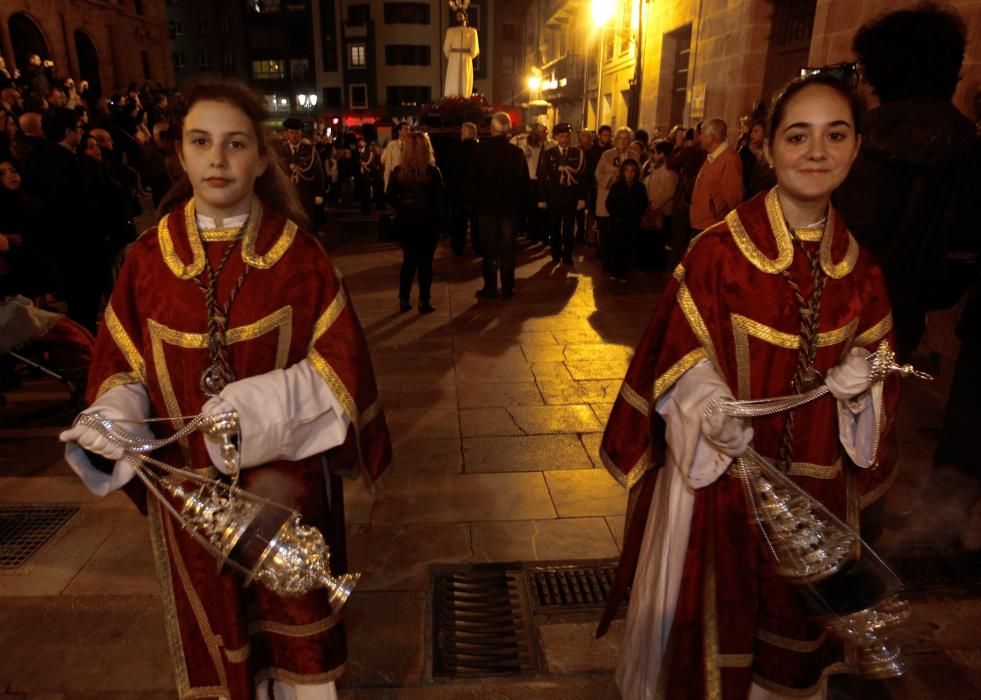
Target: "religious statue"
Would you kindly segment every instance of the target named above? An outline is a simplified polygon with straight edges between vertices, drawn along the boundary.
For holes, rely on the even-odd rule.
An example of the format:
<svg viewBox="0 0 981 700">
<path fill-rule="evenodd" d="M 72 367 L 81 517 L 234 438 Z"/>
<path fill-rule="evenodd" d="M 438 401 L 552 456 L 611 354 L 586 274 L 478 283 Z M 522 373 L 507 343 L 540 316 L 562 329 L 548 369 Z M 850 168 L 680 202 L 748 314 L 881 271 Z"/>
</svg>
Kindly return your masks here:
<svg viewBox="0 0 981 700">
<path fill-rule="evenodd" d="M 448 28 L 444 41 L 443 51 L 448 60 L 444 97 L 462 96 L 470 97 L 473 90 L 473 61 L 479 54 L 478 36 L 476 29 L 468 26 L 466 11 L 471 0 L 449 0 L 450 9 L 455 11 L 456 26 Z"/>
</svg>

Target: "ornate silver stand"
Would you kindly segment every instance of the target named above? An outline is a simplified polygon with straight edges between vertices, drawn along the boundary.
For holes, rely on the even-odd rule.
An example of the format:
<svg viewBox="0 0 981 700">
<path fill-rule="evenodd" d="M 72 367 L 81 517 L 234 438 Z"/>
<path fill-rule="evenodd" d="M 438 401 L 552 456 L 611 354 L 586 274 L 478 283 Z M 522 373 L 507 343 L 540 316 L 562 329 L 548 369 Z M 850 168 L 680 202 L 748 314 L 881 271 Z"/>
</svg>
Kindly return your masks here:
<svg viewBox="0 0 981 700">
<path fill-rule="evenodd" d="M 110 442 L 123 448 L 125 458 L 150 492 L 195 540 L 215 556 L 219 571 L 228 567 L 244 576 L 246 586 L 256 581 L 281 596 L 297 596 L 319 588 L 326 588 L 334 614 L 344 605 L 360 578 L 360 572 L 334 577 L 329 570 L 330 550 L 317 528 L 303 525 L 298 512 L 238 488 L 239 453 L 233 438 L 239 436 L 238 415 L 232 412 L 195 416 L 180 430 L 166 439 L 146 440 L 135 436 L 118 423 L 96 413 L 79 415 L 75 423 L 95 429 Z M 198 429 L 221 441 L 221 453 L 227 469 L 235 474 L 230 484 L 187 469 L 180 469 L 150 457 L 148 453 L 184 438 Z"/>
</svg>

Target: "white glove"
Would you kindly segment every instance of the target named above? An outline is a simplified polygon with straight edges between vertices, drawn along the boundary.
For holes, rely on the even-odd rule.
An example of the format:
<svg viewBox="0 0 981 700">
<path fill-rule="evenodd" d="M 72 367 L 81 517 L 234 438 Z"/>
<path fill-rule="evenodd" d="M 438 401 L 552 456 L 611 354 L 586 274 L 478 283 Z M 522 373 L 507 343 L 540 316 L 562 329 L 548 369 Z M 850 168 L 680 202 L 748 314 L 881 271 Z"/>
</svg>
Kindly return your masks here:
<svg viewBox="0 0 981 700">
<path fill-rule="evenodd" d="M 538 208 L 543 210 L 548 208 L 548 206 L 546 202 L 538 202 Z"/>
<path fill-rule="evenodd" d="M 221 392 L 219 396 L 209 399 L 202 408 L 202 413 L 211 414 L 234 409 L 238 414 L 241 438 L 239 446 L 240 468 L 245 469 L 280 460 L 295 461 L 327 450 L 343 443 L 350 421 L 339 402 L 307 359 L 284 370 L 277 370 L 231 382 Z M 221 442 L 215 439 L 204 439 L 210 460 L 217 468 L 222 469 Z"/>
<path fill-rule="evenodd" d="M 96 430 L 86 426 L 76 425 L 60 434 L 59 439 L 66 444 L 65 460 L 92 493 L 102 496 L 125 485 L 134 475 L 132 468 L 124 458 L 123 448 L 110 442 Z M 135 383 L 117 386 L 105 392 L 85 413 L 97 413 L 111 420 L 139 421 L 149 415 L 149 399 L 144 385 Z M 120 426 L 137 437 L 150 439 L 154 437 L 149 427 L 143 422 L 126 422 Z M 94 453 L 115 461 L 113 472 L 108 474 L 94 467 L 88 453 Z"/>
<path fill-rule="evenodd" d="M 577 203 L 577 211 L 581 211 L 585 210 L 586 206 L 586 204 L 585 200 L 580 199 Z"/>
<path fill-rule="evenodd" d="M 716 411 L 702 418 L 702 432 L 706 439 L 722 453 L 734 458 L 741 456 L 746 450 L 753 439 L 754 431 L 749 420 L 726 415 L 720 411 Z"/>
<path fill-rule="evenodd" d="M 867 391 L 869 387 L 870 365 L 866 359 L 869 353 L 865 348 L 854 347 L 846 355 L 839 365 L 830 369 L 826 375 L 825 382 L 833 396 L 840 401 L 848 401 Z"/>
</svg>

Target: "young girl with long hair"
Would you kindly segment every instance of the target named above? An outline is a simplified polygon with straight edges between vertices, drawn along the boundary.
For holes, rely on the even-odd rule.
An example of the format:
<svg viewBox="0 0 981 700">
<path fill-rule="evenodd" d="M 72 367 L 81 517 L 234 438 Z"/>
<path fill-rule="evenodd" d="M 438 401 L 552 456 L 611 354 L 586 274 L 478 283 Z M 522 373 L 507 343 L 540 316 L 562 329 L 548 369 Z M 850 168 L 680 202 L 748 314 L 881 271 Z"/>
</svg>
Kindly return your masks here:
<svg viewBox="0 0 981 700">
<path fill-rule="evenodd" d="M 779 570 L 750 511 L 735 461 L 751 449 L 857 531 L 861 510 L 882 497 L 892 480 L 895 460 L 892 422 L 897 398 L 896 379 L 872 384 L 866 357 L 884 342 L 893 344 L 892 317 L 881 271 L 854 239 L 830 203 L 832 191 L 844 180 L 860 148 L 860 111 L 846 88 L 832 79 L 816 76 L 791 82 L 773 104 L 764 150 L 777 175 L 777 186 L 747 201 L 695 239 L 673 274 L 631 364 L 602 440 L 603 463 L 624 486 L 633 487 L 633 515 L 627 524 L 619 574 L 603 624 L 621 601 L 624 582 L 633 581 L 617 680 L 624 698 L 825 698 L 831 673 L 860 673 L 867 670 L 855 650 L 824 630 Z M 723 401 L 766 399 L 805 392 L 824 383 L 830 393 L 792 411 L 742 420 L 706 409 Z"/>
<path fill-rule="evenodd" d="M 89 409 L 112 421 L 145 438 L 179 429 L 191 415 L 237 410 L 241 431 L 239 484 L 245 489 L 299 511 L 306 523 L 321 528 L 331 549 L 331 568 L 335 575 L 345 570 L 342 471 L 377 479 L 390 461 L 390 443 L 363 333 L 342 283 L 319 242 L 298 225 L 304 219 L 293 190 L 268 145 L 262 124 L 267 116 L 258 98 L 243 85 L 216 81 L 191 87 L 179 113 L 177 150 L 184 174 L 162 203 L 162 219 L 132 245 L 106 309 L 89 381 Z M 321 590 L 295 598 L 281 598 L 258 584 L 243 588 L 241 577 L 216 571 L 216 561 L 152 498 L 147 499 L 148 512 L 179 696 L 332 698 L 346 658 L 345 631 Z M 68 462 L 92 491 L 100 495 L 137 483 L 121 449 L 90 428 L 77 425 L 62 434 Z M 217 444 L 194 432 L 180 445 L 154 455 L 166 463 L 230 474 Z M 163 419 L 149 425 L 140 419 Z"/>
<path fill-rule="evenodd" d="M 441 172 L 431 164 L 431 147 L 425 134 L 413 132 L 404 138 L 400 165 L 395 168 L 389 181 L 387 196 L 397 212 L 395 224 L 397 236 L 403 251 L 403 262 L 401 267 L 399 298 L 401 313 L 411 309 L 410 295 L 413 279 L 418 275 L 420 313 L 432 313 L 436 309 L 431 303 L 432 264 L 440 233 L 444 228 L 446 216 L 446 196 Z"/>
</svg>

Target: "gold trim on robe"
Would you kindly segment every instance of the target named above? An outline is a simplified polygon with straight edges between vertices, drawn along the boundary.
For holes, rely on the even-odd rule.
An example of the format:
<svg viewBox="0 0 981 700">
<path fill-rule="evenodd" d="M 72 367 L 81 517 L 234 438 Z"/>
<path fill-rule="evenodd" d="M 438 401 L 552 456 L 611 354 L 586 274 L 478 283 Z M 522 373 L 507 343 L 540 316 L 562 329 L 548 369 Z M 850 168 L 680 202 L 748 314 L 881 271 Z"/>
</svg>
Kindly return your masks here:
<svg viewBox="0 0 981 700">
<path fill-rule="evenodd" d="M 104 315 L 104 323 L 119 350 L 141 382 L 146 383 L 146 368 L 144 359 L 116 314 L 110 302 L 106 307 Z"/>
<path fill-rule="evenodd" d="M 891 312 L 882 319 L 871 327 L 860 333 L 856 338 L 854 342 L 855 346 L 865 347 L 875 343 L 887 335 L 893 329 L 893 318 Z"/>
<path fill-rule="evenodd" d="M 206 333 L 190 333 L 172 329 L 152 319 L 147 319 L 155 371 L 168 412 L 176 429 L 181 429 L 185 422 L 179 417 L 183 415 L 174 389 L 164 350 L 164 343 L 186 349 L 208 349 L 208 338 Z M 285 369 L 292 335 L 292 306 L 286 306 L 251 324 L 236 327 L 228 330 L 225 344 L 229 345 L 255 339 L 274 330 L 279 330 L 275 363 L 271 369 Z"/>
<path fill-rule="evenodd" d="M 749 343 L 750 336 L 778 347 L 791 350 L 799 349 L 800 335 L 783 332 L 734 312 L 730 316 L 733 330 L 737 365 L 738 399 L 743 400 L 751 399 L 751 363 Z M 830 331 L 820 332 L 817 337 L 817 347 L 825 347 L 843 343 L 847 344 L 857 329 L 859 320 L 856 318 L 844 326 Z"/>
<path fill-rule="evenodd" d="M 100 385 L 96 393 L 97 399 L 110 390 L 118 386 L 129 384 L 142 384 L 143 380 L 135 373 L 131 372 L 123 372 L 111 375 Z"/>
</svg>

